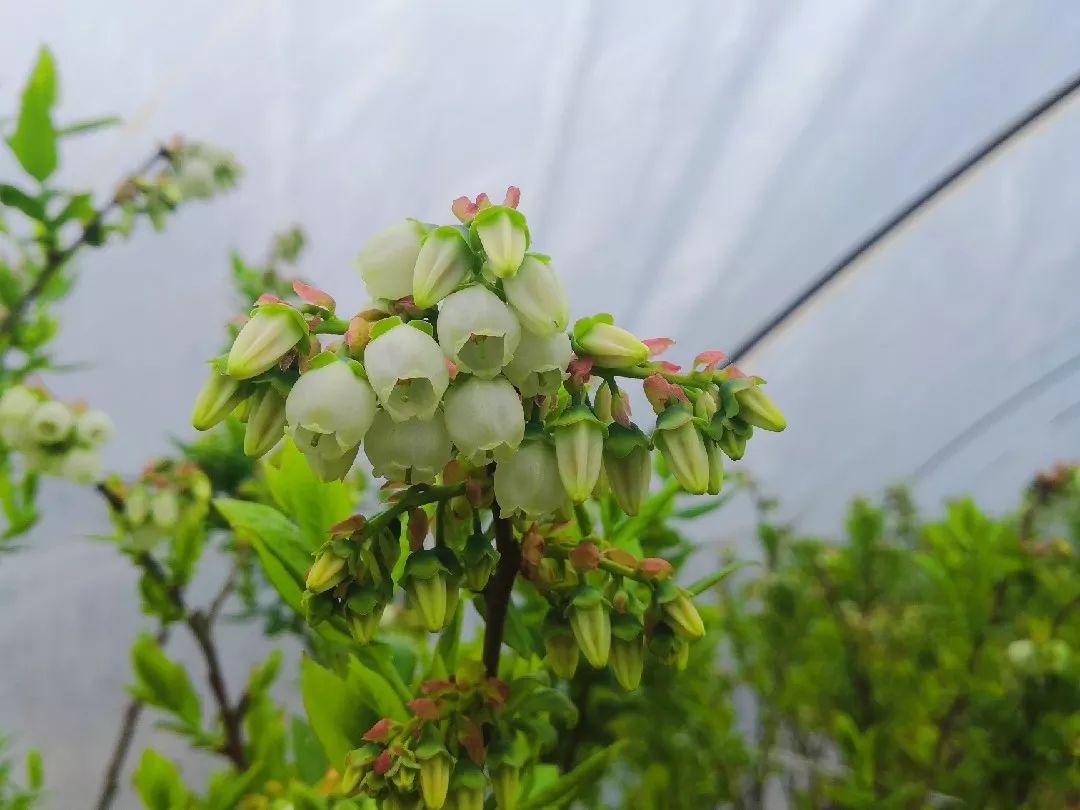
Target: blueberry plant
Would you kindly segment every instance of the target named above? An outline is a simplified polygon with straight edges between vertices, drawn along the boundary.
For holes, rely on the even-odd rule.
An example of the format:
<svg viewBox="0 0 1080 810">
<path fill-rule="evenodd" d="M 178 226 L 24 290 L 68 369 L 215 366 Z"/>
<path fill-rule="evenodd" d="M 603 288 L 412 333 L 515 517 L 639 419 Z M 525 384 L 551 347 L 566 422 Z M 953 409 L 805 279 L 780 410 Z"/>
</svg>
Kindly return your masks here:
<svg viewBox="0 0 1080 810">
<path fill-rule="evenodd" d="M 266 525 L 286 526 L 287 516 L 266 505 L 219 500 L 216 507 L 235 529 L 257 534 L 283 594 L 314 628 L 360 647 L 374 644 L 399 594 L 417 627 L 439 637 L 426 674 L 368 728 L 342 732 L 331 758 L 338 795 L 375 799 L 381 808 L 483 808 L 489 793 L 498 808 L 543 807 L 571 802 L 582 784 L 599 776 L 613 747 L 561 777 L 542 758 L 557 743 L 558 725 L 572 726 L 578 709 L 558 683 L 573 678 L 580 665 L 607 671 L 624 690 L 637 690 L 647 666 L 682 668 L 706 629 L 693 599 L 727 574 L 727 569 L 685 586 L 669 559 L 644 555 L 633 526 L 650 502 L 655 455 L 673 479 L 668 492 L 718 495 L 724 479 L 723 458 L 740 459 L 755 428 L 782 431 L 785 421 L 756 378 L 746 377 L 715 351 L 700 352 L 689 372 L 655 358 L 671 340 L 640 340 L 603 313 L 570 322 L 570 301 L 549 257 L 534 252 L 516 187 L 496 206 L 484 194 L 453 201 L 458 224 L 435 225 L 407 219 L 376 234 L 361 248 L 357 267 L 373 303 L 367 310 L 342 319 L 330 294 L 298 281 L 294 300 L 261 295 L 227 351 L 214 360 L 194 405 L 193 424 L 204 431 L 237 413 L 244 422 L 244 451 L 257 458 L 285 441 L 320 482 L 346 480 L 362 449 L 376 476 L 385 479 L 379 504 L 330 525 L 312 550 L 266 537 Z M 652 411 L 648 433 L 632 420 L 627 384 L 640 384 Z M 478 657 L 462 652 L 461 636 L 470 603 L 482 629 Z"/>
</svg>

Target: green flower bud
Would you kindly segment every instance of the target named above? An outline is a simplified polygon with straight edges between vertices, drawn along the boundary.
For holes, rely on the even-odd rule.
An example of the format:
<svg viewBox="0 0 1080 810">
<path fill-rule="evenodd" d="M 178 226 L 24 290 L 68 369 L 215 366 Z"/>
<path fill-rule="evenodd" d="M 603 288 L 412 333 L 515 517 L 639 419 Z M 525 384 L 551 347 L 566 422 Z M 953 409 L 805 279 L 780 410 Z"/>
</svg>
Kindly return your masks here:
<svg viewBox="0 0 1080 810">
<path fill-rule="evenodd" d="M 682 405 L 671 405 L 657 419 L 654 441 L 672 474 L 681 486 L 689 493 L 702 494 L 707 491 L 709 483 L 709 458 L 703 437 L 694 423 L 691 413 Z"/>
<path fill-rule="evenodd" d="M 647 361 L 649 354 L 649 349 L 642 341 L 626 330 L 614 325 L 613 318 L 606 313 L 578 320 L 574 328 L 574 338 L 582 353 L 591 356 L 597 365 L 615 369 L 632 367 Z"/>
<path fill-rule="evenodd" d="M 149 511 L 151 520 L 157 528 L 167 531 L 176 526 L 180 519 L 180 503 L 176 492 L 169 487 L 157 490 L 150 498 Z"/>
<path fill-rule="evenodd" d="M 471 590 L 477 592 L 482 591 L 486 586 L 500 554 L 483 534 L 478 533 L 470 536 L 466 543 L 461 555 L 461 562 L 463 567 L 465 586 Z"/>
<path fill-rule="evenodd" d="M 451 772 L 454 761 L 446 749 L 442 749 L 428 756 L 422 756 L 419 748 L 417 752 L 417 757 L 420 762 L 420 780 L 421 794 L 425 807 L 435 810 L 444 806 L 448 794 Z"/>
<path fill-rule="evenodd" d="M 649 652 L 663 664 L 667 666 L 673 666 L 677 664 L 680 650 L 680 644 L 685 647 L 685 642 L 681 642 L 676 636 L 674 631 L 667 624 L 659 623 L 653 627 L 648 643 Z"/>
<path fill-rule="evenodd" d="M 740 436 L 730 430 L 726 430 L 718 443 L 721 450 L 733 461 L 738 461 L 743 457 L 747 440 L 745 436 Z"/>
<path fill-rule="evenodd" d="M 633 691 L 638 688 L 643 674 L 645 647 L 644 637 L 640 634 L 634 639 L 628 641 L 614 636 L 611 643 L 610 662 L 611 668 L 619 685 L 627 691 Z"/>
<path fill-rule="evenodd" d="M 430 632 L 437 632 L 445 626 L 447 613 L 447 580 L 445 567 L 434 550 L 419 550 L 410 555 L 406 562 L 401 581 L 411 603 L 417 612 L 424 627 Z"/>
<path fill-rule="evenodd" d="M 554 441 L 560 479 L 567 494 L 575 502 L 581 503 L 589 498 L 598 480 L 601 468 L 605 427 L 586 406 L 578 405 L 568 409 L 551 427 Z"/>
<path fill-rule="evenodd" d="M 495 276 L 505 279 L 511 278 L 518 272 L 529 244 L 529 230 L 524 216 L 515 209 L 503 206 L 493 206 L 480 211 L 472 221 L 471 228 L 482 246 L 487 257 L 487 266 Z"/>
<path fill-rule="evenodd" d="M 385 608 L 386 600 L 376 589 L 369 587 L 362 587 L 354 590 L 347 600 L 346 605 L 348 609 L 350 631 L 357 642 L 363 644 L 370 642 L 379 627 Z"/>
<path fill-rule="evenodd" d="M 308 571 L 305 581 L 305 588 L 315 594 L 324 592 L 335 586 L 344 580 L 348 574 L 345 560 L 332 552 L 328 551 L 321 554 Z"/>
<path fill-rule="evenodd" d="M 491 774 L 492 787 L 497 808 L 501 810 L 515 810 L 518 802 L 520 787 L 520 768 L 507 764 L 500 764 L 493 768 Z"/>
<path fill-rule="evenodd" d="M 741 390 L 735 393 L 735 397 L 739 404 L 739 416 L 750 424 L 768 431 L 777 432 L 783 431 L 786 427 L 786 421 L 783 415 L 771 400 L 761 389 L 761 382 L 752 387 Z"/>
<path fill-rule="evenodd" d="M 244 438 L 244 453 L 250 457 L 257 458 L 269 452 L 278 442 L 284 434 L 286 422 L 286 400 L 273 385 L 260 385 L 252 396 Z"/>
<path fill-rule="evenodd" d="M 210 373 L 197 395 L 192 414 L 192 424 L 198 430 L 203 431 L 208 430 L 226 418 L 249 394 L 250 388 L 232 377 L 211 369 Z"/>
<path fill-rule="evenodd" d="M 124 499 L 124 515 L 129 524 L 133 527 L 138 527 L 145 521 L 149 513 L 149 496 L 145 487 L 141 486 L 134 486 Z"/>
<path fill-rule="evenodd" d="M 434 229 L 426 235 L 417 257 L 413 272 L 412 291 L 414 302 L 419 309 L 426 309 L 434 305 L 444 298 L 463 282 L 471 270 L 473 262 L 472 254 L 460 230 L 453 226 L 442 226 Z"/>
<path fill-rule="evenodd" d="M 594 668 L 602 668 L 608 663 L 611 641 L 611 620 L 607 607 L 599 590 L 590 586 L 584 586 L 578 590 L 571 603 L 569 610 L 570 625 L 580 648 L 586 659 Z"/>
<path fill-rule="evenodd" d="M 308 327 L 301 314 L 293 308 L 283 303 L 265 303 L 257 306 L 248 322 L 242 327 L 229 352 L 226 364 L 226 374 L 239 380 L 252 378 L 272 368 L 308 334 Z"/>
<path fill-rule="evenodd" d="M 712 495 L 717 495 L 721 492 L 724 476 L 723 456 L 719 443 L 709 440 L 705 441 L 708 458 L 709 472 L 707 492 Z"/>
<path fill-rule="evenodd" d="M 689 594 L 671 582 L 664 582 L 658 588 L 656 594 L 656 601 L 661 607 L 665 622 L 672 628 L 679 637 L 689 640 L 697 640 L 703 638 L 706 632 L 703 621 Z"/>
<path fill-rule="evenodd" d="M 53 400 L 41 403 L 33 412 L 28 421 L 28 432 L 34 441 L 43 444 L 55 444 L 66 440 L 71 433 L 74 426 L 74 418 L 69 408 L 62 402 Z"/>
<path fill-rule="evenodd" d="M 652 473 L 651 456 L 647 437 L 635 426 L 626 427 L 614 422 L 608 429 L 608 435 L 604 442 L 603 459 L 604 471 L 611 493 L 619 507 L 628 515 L 637 515 L 648 494 Z"/>
<path fill-rule="evenodd" d="M 454 810 L 483 810 L 486 778 L 482 770 L 466 759 L 462 759 L 457 762 L 452 775 L 450 790 L 450 799 L 445 807 Z"/>
<path fill-rule="evenodd" d="M 545 659 L 552 670 L 557 676 L 566 680 L 572 679 L 577 669 L 580 656 L 580 649 L 574 633 L 566 622 L 553 611 L 548 614 L 543 627 L 543 637 L 546 654 Z"/>
</svg>

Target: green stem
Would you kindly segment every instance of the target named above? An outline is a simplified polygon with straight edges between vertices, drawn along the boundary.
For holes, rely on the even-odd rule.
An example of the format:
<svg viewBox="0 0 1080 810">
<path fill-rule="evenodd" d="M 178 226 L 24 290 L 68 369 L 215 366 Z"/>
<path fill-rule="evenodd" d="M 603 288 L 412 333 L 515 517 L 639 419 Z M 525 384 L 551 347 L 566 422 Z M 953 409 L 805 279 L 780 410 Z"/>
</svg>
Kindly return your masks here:
<svg viewBox="0 0 1080 810">
<path fill-rule="evenodd" d="M 651 583 L 640 571 L 621 564 L 607 558 L 601 557 L 598 564 L 599 568 L 609 573 L 646 584 Z M 561 559 L 569 559 L 570 547 L 554 543 L 545 547 L 545 554 Z M 583 542 L 587 541 L 592 542 L 584 537 Z"/>
<path fill-rule="evenodd" d="M 313 327 L 311 331 L 316 334 L 323 334 L 344 335 L 348 329 L 349 325 L 348 321 L 335 318 L 330 318 L 321 321 Z"/>
<path fill-rule="evenodd" d="M 695 371 L 688 374 L 682 374 L 666 371 L 653 363 L 641 366 L 616 369 L 594 366 L 590 373 L 596 376 L 607 378 L 620 377 L 643 380 L 654 375 L 658 375 L 671 383 L 698 388 L 704 388 L 721 380 L 723 372 L 707 372 Z"/>
<path fill-rule="evenodd" d="M 574 509 L 575 515 L 581 535 L 584 537 L 591 535 L 593 532 L 593 523 L 592 519 L 583 503 L 574 503 Z"/>
<path fill-rule="evenodd" d="M 416 507 L 435 502 L 447 500 L 461 494 L 465 491 L 464 483 L 447 486 L 436 486 L 418 485 L 410 488 L 402 498 L 372 518 L 367 525 L 371 531 L 376 531 L 386 527 L 392 520 Z"/>
</svg>

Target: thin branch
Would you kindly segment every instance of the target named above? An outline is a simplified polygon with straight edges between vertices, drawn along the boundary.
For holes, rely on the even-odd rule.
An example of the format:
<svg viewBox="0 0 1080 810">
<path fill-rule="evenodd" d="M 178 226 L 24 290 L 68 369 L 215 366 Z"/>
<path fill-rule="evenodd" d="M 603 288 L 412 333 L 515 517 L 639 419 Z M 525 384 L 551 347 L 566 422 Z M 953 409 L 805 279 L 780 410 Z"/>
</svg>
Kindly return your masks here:
<svg viewBox="0 0 1080 810">
<path fill-rule="evenodd" d="M 121 183 L 117 191 L 106 205 L 97 211 L 85 225 L 73 242 L 64 248 L 58 249 L 51 247 L 47 250 L 45 264 L 31 285 L 12 305 L 4 318 L 0 322 L 0 338 L 9 337 L 15 330 L 28 307 L 39 297 L 50 282 L 70 259 L 100 231 L 105 219 L 120 203 L 120 191 L 132 177 L 136 177 L 146 174 L 152 170 L 158 161 L 169 158 L 171 153 L 166 146 L 159 146 L 149 158 Z"/>
<path fill-rule="evenodd" d="M 484 591 L 485 605 L 485 631 L 483 643 L 483 661 L 488 677 L 496 677 L 497 673 L 506 617 L 514 584 L 521 565 L 521 551 L 519 543 L 514 538 L 512 525 L 509 519 L 502 517 L 497 503 L 492 506 L 494 522 L 496 547 L 501 556 L 490 581 Z"/>
<path fill-rule="evenodd" d="M 94 810 L 108 810 L 114 801 L 119 785 L 119 779 L 129 752 L 144 705 L 143 701 L 133 698 L 129 702 L 124 711 L 119 733 L 106 767 L 98 800 Z M 162 647 L 167 643 L 171 628 L 167 625 L 161 628 L 156 637 L 157 644 Z"/>
<path fill-rule="evenodd" d="M 242 719 L 238 711 L 234 709 L 228 697 L 224 676 L 212 634 L 212 628 L 207 615 L 201 611 L 194 611 L 187 617 L 187 623 L 206 661 L 208 681 L 217 706 L 224 731 L 225 740 L 221 752 L 242 772 L 248 765 L 243 738 L 241 723 Z"/>
</svg>

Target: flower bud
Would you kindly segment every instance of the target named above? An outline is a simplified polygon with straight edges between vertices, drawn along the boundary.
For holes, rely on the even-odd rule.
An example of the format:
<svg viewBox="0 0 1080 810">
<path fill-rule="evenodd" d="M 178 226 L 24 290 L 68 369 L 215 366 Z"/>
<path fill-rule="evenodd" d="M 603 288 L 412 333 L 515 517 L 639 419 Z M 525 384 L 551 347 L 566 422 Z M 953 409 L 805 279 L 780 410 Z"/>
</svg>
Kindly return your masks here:
<svg viewBox="0 0 1080 810">
<path fill-rule="evenodd" d="M 406 561 L 401 583 L 424 626 L 429 632 L 437 632 L 443 628 L 446 622 L 447 608 L 447 585 L 445 568 L 434 550 L 420 550 L 412 553 Z"/>
<path fill-rule="evenodd" d="M 61 476 L 76 483 L 84 485 L 91 485 L 101 480 L 103 475 L 102 464 L 97 450 L 86 448 L 74 448 L 69 451 L 61 462 L 59 471 Z"/>
<path fill-rule="evenodd" d="M 655 444 L 662 454 L 669 469 L 680 485 L 689 493 L 702 494 L 708 489 L 710 468 L 708 454 L 704 440 L 693 421 L 689 410 L 679 405 L 671 405 L 658 418 L 654 435 Z"/>
<path fill-rule="evenodd" d="M 149 497 L 145 487 L 137 485 L 128 492 L 124 500 L 124 515 L 129 524 L 133 527 L 138 527 L 147 519 L 149 512 Z"/>
<path fill-rule="evenodd" d="M 635 426 L 625 427 L 616 423 L 609 426 L 609 433 L 604 443 L 603 458 L 604 471 L 611 493 L 619 507 L 628 515 L 633 516 L 638 514 L 648 494 L 652 471 L 650 450 L 647 437 Z"/>
<path fill-rule="evenodd" d="M 28 434 L 35 441 L 42 444 L 55 444 L 66 440 L 72 431 L 74 420 L 70 409 L 62 402 L 54 400 L 41 403 L 33 412 L 28 421 Z"/>
<path fill-rule="evenodd" d="M 525 424 L 524 412 L 518 393 L 505 378 L 499 377 L 492 380 L 470 378 L 453 386 L 447 393 L 445 399 L 445 414 L 447 430 L 454 444 L 466 459 L 479 464 L 492 457 L 501 462 L 519 447 L 523 437 Z"/>
<path fill-rule="evenodd" d="M 606 313 L 579 320 L 574 326 L 574 338 L 581 352 L 591 357 L 596 365 L 616 369 L 633 367 L 647 361 L 649 354 L 649 349 L 644 343 L 631 333 L 615 325 L 612 317 Z"/>
<path fill-rule="evenodd" d="M 250 457 L 258 458 L 271 451 L 284 434 L 286 422 L 286 401 L 273 384 L 259 385 L 250 400 L 250 408 L 245 429 L 244 444 L 244 453 Z"/>
<path fill-rule="evenodd" d="M 498 278 L 509 279 L 517 273 L 529 244 L 529 233 L 525 217 L 519 212 L 512 208 L 501 206 L 493 206 L 482 210 L 472 219 L 471 229 L 479 240 L 487 257 L 487 266 Z"/>
<path fill-rule="evenodd" d="M 558 677 L 568 680 L 573 678 L 578 666 L 580 655 L 580 649 L 573 631 L 563 622 L 549 615 L 549 619 L 545 622 L 544 631 L 545 659 L 552 670 Z"/>
<path fill-rule="evenodd" d="M 374 299 L 397 300 L 412 294 L 414 269 L 420 251 L 425 229 L 421 223 L 412 219 L 384 228 L 371 237 L 363 246 L 356 260 L 357 267 L 369 294 Z"/>
<path fill-rule="evenodd" d="M 740 406 L 739 416 L 749 424 L 773 432 L 783 431 L 786 427 L 786 421 L 783 415 L 767 395 L 762 391 L 760 383 L 751 387 L 736 392 L 735 397 Z"/>
<path fill-rule="evenodd" d="M 464 582 L 466 587 L 475 592 L 480 592 L 485 588 L 500 556 L 499 552 L 494 548 L 489 540 L 481 533 L 474 533 L 468 539 L 461 554 L 461 563 L 463 567 Z"/>
<path fill-rule="evenodd" d="M 497 464 L 494 477 L 495 495 L 504 513 L 519 512 L 529 517 L 537 517 L 558 511 L 566 503 L 566 493 L 561 481 L 556 453 L 552 445 L 541 439 L 533 439 L 524 442 L 513 456 Z"/>
<path fill-rule="evenodd" d="M 25 386 L 15 384 L 0 396 L 0 424 L 17 423 L 25 422 L 38 406 L 41 401 L 33 391 Z"/>
<path fill-rule="evenodd" d="M 515 810 L 518 802 L 520 785 L 520 768 L 509 764 L 500 764 L 491 769 L 491 778 L 493 793 L 498 810 Z"/>
<path fill-rule="evenodd" d="M 726 430 L 723 434 L 718 444 L 721 450 L 733 461 L 738 461 L 743 457 L 747 440 L 745 436 L 741 436 L 730 430 Z"/>
<path fill-rule="evenodd" d="M 503 371 L 505 375 L 524 397 L 544 396 L 550 397 L 556 394 L 565 376 L 566 369 L 573 357 L 569 336 L 563 331 L 554 332 L 547 336 L 538 336 L 528 331 L 523 331 L 516 352 Z"/>
<path fill-rule="evenodd" d="M 344 580 L 348 574 L 346 567 L 346 560 L 330 551 L 321 554 L 307 572 L 305 580 L 305 588 L 315 594 L 324 592 L 332 588 Z"/>
<path fill-rule="evenodd" d="M 438 319 L 439 345 L 460 370 L 487 379 L 494 377 L 511 361 L 521 336 L 521 329 L 517 320 L 506 305 L 494 293 L 482 286 L 474 285 L 453 293 L 442 302 Z"/>
<path fill-rule="evenodd" d="M 508 302 L 526 330 L 540 337 L 565 331 L 569 321 L 569 301 L 562 281 L 546 259 L 533 255 L 527 255 L 515 276 L 504 279 L 503 286 Z"/>
<path fill-rule="evenodd" d="M 172 488 L 167 487 L 158 490 L 150 497 L 149 506 L 150 519 L 157 528 L 167 531 L 175 527 L 180 518 L 180 505 L 178 496 Z"/>
<path fill-rule="evenodd" d="M 366 348 L 364 354 L 365 369 L 371 384 L 384 408 L 395 421 L 404 421 L 408 419 L 432 419 L 449 384 L 449 376 L 443 351 L 429 334 L 406 324 L 400 324 L 377 335 Z"/>
<path fill-rule="evenodd" d="M 421 757 L 421 752 L 417 750 L 417 757 L 420 761 L 420 780 L 421 794 L 425 807 L 434 810 L 444 807 L 447 797 L 453 760 L 449 753 L 444 749 L 427 757 Z"/>
<path fill-rule="evenodd" d="M 460 230 L 453 226 L 442 226 L 434 229 L 426 235 L 417 257 L 412 278 L 412 293 L 415 304 L 421 310 L 431 307 L 447 296 L 466 279 L 472 267 L 473 261 L 472 254 Z"/>
<path fill-rule="evenodd" d="M 592 586 L 583 586 L 578 591 L 571 603 L 569 610 L 570 625 L 580 648 L 586 659 L 594 668 L 602 668 L 607 664 L 610 650 L 611 634 L 611 620 L 601 592 Z"/>
<path fill-rule="evenodd" d="M 361 644 L 369 643 L 374 636 L 380 624 L 385 608 L 386 601 L 373 587 L 362 587 L 355 589 L 346 601 L 348 612 L 350 630 L 355 640 Z"/>
<path fill-rule="evenodd" d="M 656 591 L 656 601 L 661 607 L 665 623 L 671 627 L 679 637 L 689 640 L 699 640 L 705 636 L 705 627 L 702 619 L 689 594 L 684 590 L 670 582 L 665 582 Z"/>
<path fill-rule="evenodd" d="M 371 387 L 362 377 L 355 361 L 346 361 L 323 353 L 295 383 L 286 400 L 285 415 L 295 444 L 304 454 L 313 470 L 325 481 L 344 477 L 351 466 L 361 441 L 373 422 L 376 410 L 376 399 Z"/>
<path fill-rule="evenodd" d="M 606 431 L 603 424 L 585 405 L 571 406 L 551 427 L 554 440 L 560 478 L 568 496 L 572 501 L 580 503 L 588 499 L 596 485 L 601 470 L 604 435 Z"/>
<path fill-rule="evenodd" d="M 724 476 L 723 456 L 720 446 L 717 442 L 705 439 L 709 468 L 709 472 L 707 492 L 711 495 L 717 495 L 721 492 Z"/>
<path fill-rule="evenodd" d="M 675 666 L 678 662 L 681 647 L 686 647 L 685 643 L 678 639 L 671 627 L 661 622 L 653 626 L 648 643 L 649 652 L 659 661 L 666 666 Z"/>
<path fill-rule="evenodd" d="M 365 453 L 372 466 L 375 475 L 391 481 L 406 481 L 412 484 L 432 484 L 439 473 L 450 459 L 452 449 L 443 414 L 437 411 L 430 419 L 413 419 L 397 422 L 383 409 L 376 413 L 373 425 L 366 435 L 364 446 Z"/>
<path fill-rule="evenodd" d="M 86 411 L 78 416 L 75 421 L 75 434 L 77 441 L 90 445 L 97 445 L 105 442 L 111 437 L 113 430 L 113 423 L 109 416 L 102 411 L 94 409 Z"/>
<path fill-rule="evenodd" d="M 198 430 L 203 431 L 208 430 L 226 418 L 247 396 L 250 390 L 248 386 L 229 376 L 212 369 L 197 395 L 192 414 L 192 424 Z"/>
<path fill-rule="evenodd" d="M 640 634 L 635 638 L 627 640 L 616 636 L 612 638 L 610 656 L 610 665 L 617 681 L 625 691 L 634 691 L 639 687 L 643 672 L 645 648 L 644 636 Z"/>
<path fill-rule="evenodd" d="M 263 303 L 256 307 L 249 321 L 243 326 L 230 349 L 226 363 L 226 373 L 239 381 L 252 378 L 272 368 L 308 334 L 308 327 L 301 314 L 295 309 L 284 303 Z"/>
</svg>

